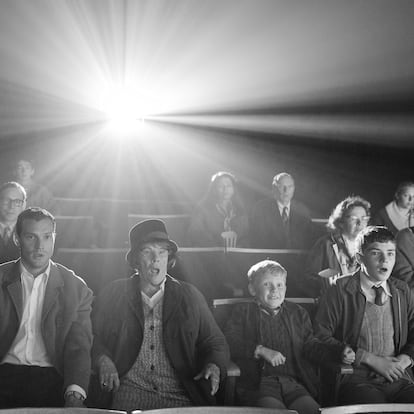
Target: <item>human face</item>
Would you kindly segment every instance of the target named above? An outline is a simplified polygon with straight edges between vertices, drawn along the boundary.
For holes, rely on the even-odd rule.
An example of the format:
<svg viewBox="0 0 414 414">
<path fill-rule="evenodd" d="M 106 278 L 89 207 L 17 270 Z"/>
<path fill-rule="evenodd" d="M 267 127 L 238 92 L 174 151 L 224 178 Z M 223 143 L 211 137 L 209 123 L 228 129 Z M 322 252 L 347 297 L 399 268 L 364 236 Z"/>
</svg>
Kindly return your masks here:
<svg viewBox="0 0 414 414">
<path fill-rule="evenodd" d="M 168 243 L 162 242 L 150 242 L 142 245 L 136 253 L 136 261 L 139 274 L 143 285 L 150 285 L 157 288 L 164 280 L 166 276 L 169 254 L 169 247 Z"/>
<path fill-rule="evenodd" d="M 14 187 L 4 189 L 0 195 L 0 221 L 7 224 L 14 224 L 17 220 L 18 215 L 22 212 L 25 207 L 25 203 L 23 194 L 19 189 Z"/>
<path fill-rule="evenodd" d="M 216 187 L 217 196 L 219 201 L 230 201 L 234 194 L 234 186 L 232 181 L 229 177 L 225 176 L 223 176 L 217 180 Z"/>
<path fill-rule="evenodd" d="M 369 221 L 370 217 L 368 216 L 366 211 L 364 207 L 359 206 L 355 206 L 346 212 L 344 216 L 340 225 L 341 230 L 344 235 L 351 239 L 355 239 L 359 232 L 364 229 L 367 225 Z"/>
<path fill-rule="evenodd" d="M 53 254 L 54 249 L 55 235 L 52 220 L 45 218 L 38 221 L 31 219 L 27 219 L 23 220 L 21 233 L 18 237 L 21 253 L 21 259 L 24 266 L 32 275 L 36 276 L 42 273 L 46 269 Z"/>
<path fill-rule="evenodd" d="M 413 209 L 414 207 L 414 187 L 410 186 L 408 186 L 403 189 L 399 194 L 396 202 L 399 207 L 405 209 Z"/>
<path fill-rule="evenodd" d="M 32 165 L 29 161 L 21 160 L 19 160 L 16 166 L 15 173 L 16 178 L 18 182 L 25 182 L 30 180 L 34 174 L 34 169 Z"/>
<path fill-rule="evenodd" d="M 372 243 L 365 248 L 362 254 L 358 253 L 357 256 L 360 263 L 362 271 L 374 282 L 381 282 L 387 280 L 390 276 L 394 266 L 395 262 L 396 247 L 394 242 L 389 241 L 384 243 L 376 242 Z"/>
<path fill-rule="evenodd" d="M 277 184 L 273 186 L 276 199 L 284 205 L 288 205 L 292 199 L 294 195 L 295 189 L 295 184 L 293 179 L 289 176 L 284 176 L 280 178 Z"/>
<path fill-rule="evenodd" d="M 249 286 L 250 293 L 264 306 L 271 309 L 275 309 L 281 306 L 285 298 L 286 290 L 286 276 L 280 272 L 269 270 L 256 278 Z"/>
</svg>

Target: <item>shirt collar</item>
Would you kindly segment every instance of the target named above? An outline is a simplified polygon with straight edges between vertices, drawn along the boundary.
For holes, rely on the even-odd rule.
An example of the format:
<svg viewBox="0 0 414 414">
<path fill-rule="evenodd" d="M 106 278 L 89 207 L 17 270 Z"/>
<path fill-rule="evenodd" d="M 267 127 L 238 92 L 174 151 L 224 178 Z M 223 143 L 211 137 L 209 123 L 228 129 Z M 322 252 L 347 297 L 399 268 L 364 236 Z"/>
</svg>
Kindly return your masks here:
<svg viewBox="0 0 414 414">
<path fill-rule="evenodd" d="M 375 283 L 370 279 L 368 277 L 362 270 L 360 273 L 360 278 L 361 288 L 364 293 L 369 292 L 371 292 L 371 290 L 373 286 L 378 287 L 383 287 L 384 291 L 387 295 L 387 296 L 392 297 L 388 284 L 386 280 L 380 283 Z"/>
<path fill-rule="evenodd" d="M 34 279 L 34 275 L 33 275 L 26 269 L 21 260 L 19 261 L 20 271 L 21 275 L 29 276 Z M 45 275 L 47 280 L 49 278 L 51 266 L 50 259 L 47 268 L 46 267 L 45 271 L 38 275 L 39 276 Z"/>
<path fill-rule="evenodd" d="M 290 207 L 291 203 L 289 202 L 286 206 L 282 204 L 279 200 L 277 200 L 277 204 L 281 215 L 282 213 L 284 208 L 286 207 L 287 209 L 287 213 L 289 216 L 290 212 Z"/>
<path fill-rule="evenodd" d="M 164 295 L 165 289 L 165 285 L 167 278 L 165 278 L 163 282 L 160 284 L 160 288 L 154 295 L 150 297 L 147 295 L 142 291 L 141 290 L 141 295 L 143 302 L 144 302 L 151 308 L 152 308 L 162 300 Z"/>
</svg>

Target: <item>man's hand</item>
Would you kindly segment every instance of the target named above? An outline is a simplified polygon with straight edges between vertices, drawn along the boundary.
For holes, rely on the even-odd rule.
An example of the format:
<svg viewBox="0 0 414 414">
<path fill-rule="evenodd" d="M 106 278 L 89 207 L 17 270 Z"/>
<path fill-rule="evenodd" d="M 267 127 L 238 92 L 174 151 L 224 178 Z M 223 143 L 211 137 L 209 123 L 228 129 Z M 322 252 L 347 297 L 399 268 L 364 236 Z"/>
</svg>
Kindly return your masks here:
<svg viewBox="0 0 414 414">
<path fill-rule="evenodd" d="M 194 377 L 194 380 L 199 380 L 203 378 L 207 380 L 210 380 L 211 390 L 211 395 L 215 395 L 218 390 L 220 381 L 220 370 L 218 366 L 213 363 L 208 363 L 202 370 L 199 374 Z"/>
<path fill-rule="evenodd" d="M 114 391 L 115 393 L 119 388 L 120 382 L 117 370 L 112 360 L 106 355 L 102 355 L 98 361 L 98 370 L 100 385 L 102 390 L 108 392 Z"/>
<path fill-rule="evenodd" d="M 255 355 L 262 358 L 273 366 L 277 366 L 285 364 L 286 358 L 283 354 L 278 351 L 264 347 L 265 346 L 258 346 L 255 351 Z"/>
<path fill-rule="evenodd" d="M 412 359 L 406 354 L 401 354 L 396 357 L 397 359 L 400 363 L 400 365 L 404 370 L 409 367 L 412 366 Z"/>
<path fill-rule="evenodd" d="M 355 361 L 355 353 L 351 347 L 347 345 L 343 351 L 342 353 L 341 360 L 342 363 L 350 365 L 354 363 Z"/>
<path fill-rule="evenodd" d="M 396 357 L 383 357 L 377 356 L 373 354 L 368 354 L 366 360 L 362 362 L 364 362 L 379 374 L 386 378 L 390 382 L 397 380 L 404 375 L 404 370 L 402 361 Z"/>
</svg>

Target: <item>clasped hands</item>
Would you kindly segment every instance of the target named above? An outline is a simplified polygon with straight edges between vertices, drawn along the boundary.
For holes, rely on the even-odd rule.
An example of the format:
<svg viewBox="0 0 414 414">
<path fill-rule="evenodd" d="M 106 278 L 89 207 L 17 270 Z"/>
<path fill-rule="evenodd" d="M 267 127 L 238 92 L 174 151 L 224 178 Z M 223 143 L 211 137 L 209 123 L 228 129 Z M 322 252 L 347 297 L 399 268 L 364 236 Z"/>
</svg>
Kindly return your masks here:
<svg viewBox="0 0 414 414">
<path fill-rule="evenodd" d="M 98 368 L 99 380 L 102 390 L 108 392 L 114 391 L 115 392 L 119 389 L 120 383 L 118 372 L 114 363 L 108 356 L 102 355 L 98 362 Z M 213 363 L 208 363 L 194 378 L 194 380 L 199 380 L 203 378 L 210 381 L 211 389 L 211 395 L 215 395 L 218 390 L 220 381 L 220 370 L 218 366 Z"/>
<path fill-rule="evenodd" d="M 405 373 L 405 369 L 412 365 L 412 359 L 407 354 L 401 354 L 397 356 L 387 357 L 378 356 L 369 352 L 365 352 L 361 362 L 368 366 L 373 370 L 384 377 L 390 382 L 397 380 L 403 377 Z M 342 354 L 342 363 L 347 364 L 353 364 L 355 361 L 355 353 L 350 346 L 346 346 Z"/>
</svg>

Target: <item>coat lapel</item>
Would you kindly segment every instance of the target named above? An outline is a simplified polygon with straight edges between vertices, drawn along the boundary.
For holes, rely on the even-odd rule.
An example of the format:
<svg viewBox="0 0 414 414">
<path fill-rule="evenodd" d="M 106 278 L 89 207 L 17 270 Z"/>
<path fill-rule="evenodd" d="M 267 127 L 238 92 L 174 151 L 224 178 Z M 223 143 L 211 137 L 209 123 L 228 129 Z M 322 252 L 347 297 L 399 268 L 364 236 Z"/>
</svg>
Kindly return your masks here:
<svg viewBox="0 0 414 414">
<path fill-rule="evenodd" d="M 19 260 L 15 262 L 15 263 L 10 270 L 6 278 L 7 289 L 14 305 L 18 316 L 19 321 L 21 320 L 23 311 L 23 303 L 22 286 L 20 277 L 20 273 Z"/>
<path fill-rule="evenodd" d="M 125 284 L 127 289 L 126 294 L 127 300 L 130 308 L 137 318 L 139 322 L 142 327 L 144 326 L 144 320 L 142 300 L 139 280 L 140 280 L 138 275 L 135 275 L 130 278 L 130 283 Z"/>
<path fill-rule="evenodd" d="M 59 271 L 55 264 L 51 262 L 50 272 L 46 288 L 43 307 L 42 314 L 42 321 L 44 321 L 48 314 L 51 309 L 58 300 L 60 294 L 64 287 L 64 283 Z"/>
<path fill-rule="evenodd" d="M 164 300 L 163 309 L 163 326 L 167 326 L 169 320 L 174 317 L 181 302 L 182 298 L 182 293 L 179 287 L 180 286 L 178 281 L 174 279 L 167 275 L 167 280 L 165 286 Z"/>
</svg>

